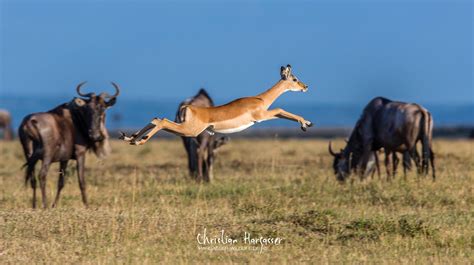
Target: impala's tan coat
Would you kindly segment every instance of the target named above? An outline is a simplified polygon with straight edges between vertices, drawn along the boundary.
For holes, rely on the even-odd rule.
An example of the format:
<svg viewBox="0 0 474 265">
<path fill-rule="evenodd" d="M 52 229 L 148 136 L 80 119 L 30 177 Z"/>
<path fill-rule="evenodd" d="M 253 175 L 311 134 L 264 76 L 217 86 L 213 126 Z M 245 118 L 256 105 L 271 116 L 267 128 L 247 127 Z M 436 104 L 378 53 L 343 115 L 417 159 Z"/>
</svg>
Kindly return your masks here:
<svg viewBox="0 0 474 265">
<path fill-rule="evenodd" d="M 291 67 L 289 64 L 286 68 L 282 66 L 280 71 L 281 79 L 273 87 L 262 93 L 256 96 L 237 99 L 224 105 L 211 107 L 183 106 L 185 115 L 185 120 L 181 123 L 176 123 L 166 119 L 161 119 L 155 118 L 146 127 L 129 137 L 124 134 L 120 137 L 131 144 L 138 145 L 142 145 L 151 138 L 154 134 L 160 130 L 164 130 L 182 136 L 195 137 L 205 130 L 211 133 L 217 132 L 222 133 L 231 133 L 241 131 L 251 126 L 255 123 L 278 118 L 282 118 L 299 122 L 304 132 L 307 127 L 313 126 L 311 122 L 306 120 L 302 117 L 288 112 L 279 108 L 268 110 L 272 103 L 282 94 L 287 91 L 307 91 L 307 86 L 296 78 L 291 72 Z"/>
</svg>

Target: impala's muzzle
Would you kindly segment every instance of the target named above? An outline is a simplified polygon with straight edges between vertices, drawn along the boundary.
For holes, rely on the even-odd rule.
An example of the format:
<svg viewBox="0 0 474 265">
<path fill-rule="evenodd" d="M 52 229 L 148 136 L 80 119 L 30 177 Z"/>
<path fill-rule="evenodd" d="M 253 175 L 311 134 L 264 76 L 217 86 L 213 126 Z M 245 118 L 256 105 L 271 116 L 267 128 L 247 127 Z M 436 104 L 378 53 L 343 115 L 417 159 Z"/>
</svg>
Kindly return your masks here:
<svg viewBox="0 0 474 265">
<path fill-rule="evenodd" d="M 308 90 L 308 86 L 302 82 L 300 81 L 298 81 L 298 85 L 303 88 L 302 89 L 301 91 L 306 92 Z"/>
</svg>

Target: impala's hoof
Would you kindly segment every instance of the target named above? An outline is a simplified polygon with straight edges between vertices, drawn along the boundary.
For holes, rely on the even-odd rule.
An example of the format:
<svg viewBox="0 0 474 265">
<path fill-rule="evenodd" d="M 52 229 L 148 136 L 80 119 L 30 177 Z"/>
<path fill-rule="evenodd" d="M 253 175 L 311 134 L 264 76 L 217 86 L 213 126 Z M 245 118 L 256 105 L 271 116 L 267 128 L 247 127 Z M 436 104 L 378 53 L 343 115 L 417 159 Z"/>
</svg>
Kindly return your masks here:
<svg viewBox="0 0 474 265">
<path fill-rule="evenodd" d="M 313 123 L 309 121 L 304 121 L 302 124 L 301 129 L 306 132 L 308 130 L 306 129 L 313 126 Z"/>
<path fill-rule="evenodd" d="M 120 135 L 118 139 L 123 140 L 125 140 L 126 134 L 124 132 L 120 131 L 119 130 Z"/>
</svg>

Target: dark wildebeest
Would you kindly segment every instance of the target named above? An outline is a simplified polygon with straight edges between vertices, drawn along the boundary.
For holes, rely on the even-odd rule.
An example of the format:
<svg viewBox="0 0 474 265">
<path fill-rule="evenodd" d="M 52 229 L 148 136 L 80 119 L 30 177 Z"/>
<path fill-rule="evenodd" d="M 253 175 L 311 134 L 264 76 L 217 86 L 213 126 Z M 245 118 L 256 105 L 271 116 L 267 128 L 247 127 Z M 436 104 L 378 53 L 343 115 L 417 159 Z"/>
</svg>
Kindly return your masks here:
<svg viewBox="0 0 474 265">
<path fill-rule="evenodd" d="M 2 129 L 3 130 L 4 140 L 12 140 L 13 138 L 13 131 L 11 125 L 11 116 L 9 112 L 5 110 L 1 110 L 0 108 L 0 129 Z"/>
<path fill-rule="evenodd" d="M 218 138 L 209 132 L 208 131 L 204 131 L 196 137 L 181 137 L 186 151 L 187 153 L 189 170 L 192 177 L 199 181 L 203 180 L 207 182 L 211 181 L 213 177 L 213 165 L 217 149 L 228 141 L 228 137 L 220 137 Z M 200 89 L 196 95 L 184 101 L 179 105 L 175 120 L 176 122 L 180 123 L 184 121 L 185 118 L 182 106 L 189 105 L 204 107 L 209 107 L 214 106 L 213 101 L 204 89 Z"/>
<path fill-rule="evenodd" d="M 60 193 L 64 185 L 65 172 L 69 159 L 77 160 L 77 172 L 83 203 L 87 207 L 86 185 L 84 176 L 85 156 L 87 150 L 93 150 L 97 156 L 102 157 L 109 153 L 108 133 L 105 126 L 105 110 L 114 105 L 120 92 L 118 85 L 112 83 L 116 91 L 112 96 L 106 93 L 102 93 L 98 96 L 94 93 L 82 94 L 81 87 L 85 82 L 77 86 L 77 94 L 83 98 L 78 97 L 47 112 L 36 113 L 26 116 L 19 127 L 19 135 L 26 159 L 26 170 L 25 185 L 29 179 L 33 190 L 32 208 L 36 208 L 36 179 L 34 175 L 34 168 L 38 160 L 42 160 L 42 165 L 39 174 L 39 179 L 42 196 L 43 207 L 47 209 L 46 186 L 46 177 L 51 163 L 60 161 L 60 170 L 56 196 L 52 208 L 57 205 Z"/>
<path fill-rule="evenodd" d="M 354 129 L 345 148 L 341 152 L 336 154 L 330 149 L 331 153 L 334 157 L 333 167 L 336 173 L 338 180 L 343 181 L 355 170 L 362 177 L 367 168 L 367 166 L 373 152 L 383 148 L 389 153 L 396 152 L 409 152 L 411 158 L 417 162 L 416 145 L 420 140 L 422 147 L 422 159 L 421 172 L 427 175 L 430 162 L 431 164 L 433 180 L 435 177 L 434 154 L 432 150 L 432 133 L 433 123 L 431 115 L 426 109 L 417 104 L 413 104 L 393 101 L 381 97 L 377 97 L 370 101 L 365 108 Z"/>
</svg>

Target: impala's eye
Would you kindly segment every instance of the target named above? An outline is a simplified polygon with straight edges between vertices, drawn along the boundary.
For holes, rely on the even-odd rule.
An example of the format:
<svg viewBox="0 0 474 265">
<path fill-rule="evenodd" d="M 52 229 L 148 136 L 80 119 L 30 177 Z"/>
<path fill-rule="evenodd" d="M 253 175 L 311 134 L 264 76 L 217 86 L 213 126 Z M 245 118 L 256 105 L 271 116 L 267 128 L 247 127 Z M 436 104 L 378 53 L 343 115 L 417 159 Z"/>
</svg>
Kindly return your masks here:
<svg viewBox="0 0 474 265">
<path fill-rule="evenodd" d="M 295 82 L 297 82 L 297 79 L 295 78 L 292 80 Z"/>
</svg>

